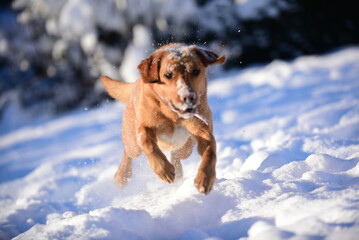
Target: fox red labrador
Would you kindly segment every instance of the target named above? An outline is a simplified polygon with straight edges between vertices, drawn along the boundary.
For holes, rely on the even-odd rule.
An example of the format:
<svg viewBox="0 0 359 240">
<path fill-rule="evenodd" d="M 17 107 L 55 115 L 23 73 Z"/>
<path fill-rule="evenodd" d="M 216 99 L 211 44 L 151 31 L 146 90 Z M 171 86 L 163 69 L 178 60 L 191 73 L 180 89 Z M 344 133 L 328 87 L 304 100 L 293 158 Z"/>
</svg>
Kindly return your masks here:
<svg viewBox="0 0 359 240">
<path fill-rule="evenodd" d="M 125 187 L 132 175 L 132 160 L 142 153 L 146 155 L 150 165 L 156 175 L 166 183 L 172 183 L 177 178 L 183 177 L 181 160 L 189 157 L 195 144 L 197 144 L 197 150 L 201 158 L 201 162 L 194 183 L 200 193 L 208 194 L 212 189 L 216 176 L 216 144 L 213 132 L 212 114 L 207 102 L 207 83 L 206 68 L 213 64 L 224 64 L 225 56 L 219 56 L 213 52 L 193 45 L 189 46 L 181 44 L 169 44 L 161 47 L 140 63 L 138 67 L 141 76 L 135 83 L 127 83 L 115 80 L 105 76 L 101 76 L 101 81 L 104 87 L 111 97 L 126 103 L 126 107 L 123 116 L 123 125 L 122 138 L 124 145 L 124 150 L 121 163 L 114 178 L 120 187 Z M 169 151 L 171 157 L 170 162 L 162 151 Z"/>
</svg>

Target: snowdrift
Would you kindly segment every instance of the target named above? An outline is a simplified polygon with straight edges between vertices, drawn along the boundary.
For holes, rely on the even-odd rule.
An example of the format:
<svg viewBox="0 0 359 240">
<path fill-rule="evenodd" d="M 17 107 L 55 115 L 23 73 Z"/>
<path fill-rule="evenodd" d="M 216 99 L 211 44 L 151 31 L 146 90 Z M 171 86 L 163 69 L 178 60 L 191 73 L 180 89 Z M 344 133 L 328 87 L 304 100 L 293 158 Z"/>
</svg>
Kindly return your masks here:
<svg viewBox="0 0 359 240">
<path fill-rule="evenodd" d="M 213 191 L 207 196 L 199 194 L 192 184 L 199 162 L 197 154 L 184 161 L 184 178 L 171 185 L 164 184 L 152 173 L 145 158 L 141 157 L 134 162 L 134 177 L 127 187 L 121 190 L 116 187 L 113 178 L 122 150 L 120 137 L 121 127 L 121 116 L 124 106 L 120 104 L 106 104 L 94 110 L 81 110 L 47 121 L 30 124 L 11 132 L 1 129 L 0 146 L 0 239 L 33 239 L 322 239 L 355 239 L 359 233 L 359 47 L 349 47 L 324 56 L 301 57 L 291 62 L 275 61 L 265 66 L 250 67 L 245 70 L 219 74 L 209 85 L 209 100 L 214 114 L 218 161 L 217 180 Z"/>
</svg>

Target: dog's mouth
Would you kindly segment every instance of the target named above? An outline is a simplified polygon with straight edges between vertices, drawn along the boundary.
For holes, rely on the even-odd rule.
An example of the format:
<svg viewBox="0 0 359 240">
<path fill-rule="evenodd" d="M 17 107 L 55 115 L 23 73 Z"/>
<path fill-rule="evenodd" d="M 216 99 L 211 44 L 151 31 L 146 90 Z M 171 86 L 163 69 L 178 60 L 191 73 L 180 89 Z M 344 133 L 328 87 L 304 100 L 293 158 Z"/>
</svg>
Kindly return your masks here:
<svg viewBox="0 0 359 240">
<path fill-rule="evenodd" d="M 172 111 L 176 112 L 179 116 L 185 119 L 189 119 L 193 117 L 196 117 L 201 120 L 204 124 L 209 125 L 210 123 L 210 121 L 206 118 L 197 112 L 197 108 L 196 105 L 194 105 L 190 107 L 186 107 L 182 109 L 179 108 L 170 102 L 169 101 L 169 105 L 172 110 Z"/>
<path fill-rule="evenodd" d="M 173 103 L 170 103 L 170 106 L 173 111 L 177 113 L 182 117 L 186 118 L 190 118 L 193 117 L 197 110 L 196 106 L 195 105 L 189 106 L 186 104 L 184 104 L 180 107 L 175 106 Z"/>
</svg>

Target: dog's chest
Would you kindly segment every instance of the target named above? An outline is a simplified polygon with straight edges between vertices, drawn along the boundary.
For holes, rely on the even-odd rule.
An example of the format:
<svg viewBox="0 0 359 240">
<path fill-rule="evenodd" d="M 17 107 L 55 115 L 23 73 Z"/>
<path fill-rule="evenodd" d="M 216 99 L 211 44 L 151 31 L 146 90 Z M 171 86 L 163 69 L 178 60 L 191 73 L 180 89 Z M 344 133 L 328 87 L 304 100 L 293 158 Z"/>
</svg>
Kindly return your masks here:
<svg viewBox="0 0 359 240">
<path fill-rule="evenodd" d="M 185 145 L 188 140 L 189 137 L 191 136 L 187 129 L 181 126 L 176 126 L 173 131 L 174 132 L 167 132 L 161 133 L 159 134 L 158 139 L 160 142 L 159 146 L 161 149 L 168 150 L 173 150 L 178 149 Z"/>
</svg>

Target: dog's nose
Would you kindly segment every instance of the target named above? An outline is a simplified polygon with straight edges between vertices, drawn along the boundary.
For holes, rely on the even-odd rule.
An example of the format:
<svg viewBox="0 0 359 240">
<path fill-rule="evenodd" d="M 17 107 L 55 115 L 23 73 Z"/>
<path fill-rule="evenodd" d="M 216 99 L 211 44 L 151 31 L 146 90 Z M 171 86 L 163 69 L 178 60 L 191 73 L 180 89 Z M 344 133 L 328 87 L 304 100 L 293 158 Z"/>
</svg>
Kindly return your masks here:
<svg viewBox="0 0 359 240">
<path fill-rule="evenodd" d="M 196 100 L 196 93 L 192 91 L 188 92 L 188 94 L 183 94 L 185 95 L 181 96 L 182 99 L 181 100 L 186 103 L 190 104 L 194 104 Z"/>
</svg>

